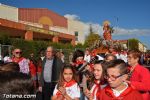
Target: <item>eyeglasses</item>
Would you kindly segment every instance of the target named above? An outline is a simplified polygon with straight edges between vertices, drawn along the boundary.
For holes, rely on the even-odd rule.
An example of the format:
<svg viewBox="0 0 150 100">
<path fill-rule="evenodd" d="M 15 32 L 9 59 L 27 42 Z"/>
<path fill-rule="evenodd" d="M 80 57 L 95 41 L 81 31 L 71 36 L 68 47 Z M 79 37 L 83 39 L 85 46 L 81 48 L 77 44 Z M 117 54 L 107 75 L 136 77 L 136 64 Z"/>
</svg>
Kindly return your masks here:
<svg viewBox="0 0 150 100">
<path fill-rule="evenodd" d="M 23 52 L 15 52 L 15 54 L 21 54 Z"/>
<path fill-rule="evenodd" d="M 118 78 L 126 74 L 122 74 L 117 76 L 111 75 L 112 76 L 106 75 L 103 77 L 108 80 L 109 78 L 113 81 L 114 81 Z"/>
</svg>

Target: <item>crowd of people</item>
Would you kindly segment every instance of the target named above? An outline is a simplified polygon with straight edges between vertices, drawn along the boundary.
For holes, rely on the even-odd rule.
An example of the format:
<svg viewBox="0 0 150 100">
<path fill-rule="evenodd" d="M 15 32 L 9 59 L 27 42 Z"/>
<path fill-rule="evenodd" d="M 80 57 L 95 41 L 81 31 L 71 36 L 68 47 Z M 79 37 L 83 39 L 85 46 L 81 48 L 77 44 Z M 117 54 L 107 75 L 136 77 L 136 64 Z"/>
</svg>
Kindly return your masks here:
<svg viewBox="0 0 150 100">
<path fill-rule="evenodd" d="M 76 50 L 75 52 L 70 53 L 69 60 L 67 63 L 64 59 L 65 55 L 63 52 L 55 52 L 55 49 L 51 46 L 46 48 L 45 52 L 40 54 L 41 56 L 37 62 L 34 58 L 34 54 L 32 53 L 30 54 L 30 58 L 26 59 L 26 58 L 22 56 L 22 50 L 18 48 L 14 49 L 12 53 L 13 53 L 13 57 L 6 59 L 4 64 L 0 66 L 0 100 L 7 100 L 12 99 L 12 96 L 9 98 L 5 95 L 26 95 L 36 94 L 36 97 L 25 98 L 22 100 L 83 100 L 113 100 L 111 99 L 118 100 L 150 100 L 150 74 L 149 70 L 142 65 L 141 60 L 142 54 L 138 51 L 132 50 L 126 51 L 128 52 L 123 51 L 117 52 L 111 47 L 109 51 L 102 55 L 97 53 L 93 51 L 91 52 L 88 48 L 84 51 L 80 50 Z M 20 99 L 19 97 L 15 96 L 15 100 Z"/>
</svg>

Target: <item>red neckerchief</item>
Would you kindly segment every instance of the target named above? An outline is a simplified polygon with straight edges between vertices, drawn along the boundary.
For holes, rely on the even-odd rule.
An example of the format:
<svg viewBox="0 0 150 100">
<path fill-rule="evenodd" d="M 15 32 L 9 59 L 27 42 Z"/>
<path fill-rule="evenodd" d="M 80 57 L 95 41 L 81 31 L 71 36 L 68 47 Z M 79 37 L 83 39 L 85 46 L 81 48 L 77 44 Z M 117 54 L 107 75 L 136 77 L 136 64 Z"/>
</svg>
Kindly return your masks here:
<svg viewBox="0 0 150 100">
<path fill-rule="evenodd" d="M 95 64 L 91 63 L 89 65 L 92 71 L 94 70 L 94 65 Z"/>
<path fill-rule="evenodd" d="M 95 85 L 96 85 L 92 92 L 92 96 L 94 97 L 94 94 L 96 91 L 97 90 L 96 96 L 97 94 L 100 89 L 100 81 L 98 80 L 94 80 Z"/>
<path fill-rule="evenodd" d="M 133 90 L 133 88 L 129 86 L 124 92 L 123 90 L 123 94 L 122 92 L 118 97 L 115 96 L 110 86 L 107 86 L 105 89 L 105 91 L 106 95 L 110 96 L 112 99 L 117 100 L 121 100 L 122 99 L 127 95 Z"/>
<path fill-rule="evenodd" d="M 75 84 L 77 82 L 74 80 L 72 80 L 68 82 L 64 82 L 65 87 L 69 87 Z"/>
<path fill-rule="evenodd" d="M 67 88 L 65 87 L 70 87 L 74 85 L 76 82 L 75 80 L 72 80 L 68 82 L 64 82 L 64 87 Z M 55 94 L 58 96 L 62 95 L 61 94 L 61 92 L 59 91 Z"/>
<path fill-rule="evenodd" d="M 76 61 L 76 63 L 75 64 L 79 65 L 85 63 L 85 61 L 83 60 L 81 61 Z"/>
<path fill-rule="evenodd" d="M 113 51 L 112 54 L 114 55 L 119 54 L 117 52 Z"/>
<path fill-rule="evenodd" d="M 95 51 L 90 54 L 91 58 L 96 56 L 97 55 Z"/>
<path fill-rule="evenodd" d="M 19 57 L 21 58 L 17 59 L 14 57 L 12 58 L 12 62 L 14 62 L 18 63 L 24 59 L 24 57 Z"/>
</svg>

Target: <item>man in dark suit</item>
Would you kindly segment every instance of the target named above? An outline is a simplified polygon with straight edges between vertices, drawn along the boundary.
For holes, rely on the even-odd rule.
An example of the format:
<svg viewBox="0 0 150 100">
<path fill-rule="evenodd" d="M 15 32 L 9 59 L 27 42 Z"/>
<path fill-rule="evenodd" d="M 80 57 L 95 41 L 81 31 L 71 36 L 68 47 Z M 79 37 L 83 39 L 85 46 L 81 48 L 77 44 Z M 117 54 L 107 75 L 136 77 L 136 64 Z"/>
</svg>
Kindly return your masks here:
<svg viewBox="0 0 150 100">
<path fill-rule="evenodd" d="M 53 47 L 49 46 L 50 47 L 47 47 L 46 51 L 46 55 L 44 59 L 43 58 L 42 66 L 42 70 L 40 80 L 39 84 L 40 82 L 39 91 L 43 92 L 42 93 L 42 97 L 43 99 L 41 100 L 50 100 L 51 97 L 53 93 L 53 91 L 57 82 L 59 78 L 59 75 L 63 66 L 63 64 L 61 60 L 54 56 L 54 51 Z"/>
</svg>

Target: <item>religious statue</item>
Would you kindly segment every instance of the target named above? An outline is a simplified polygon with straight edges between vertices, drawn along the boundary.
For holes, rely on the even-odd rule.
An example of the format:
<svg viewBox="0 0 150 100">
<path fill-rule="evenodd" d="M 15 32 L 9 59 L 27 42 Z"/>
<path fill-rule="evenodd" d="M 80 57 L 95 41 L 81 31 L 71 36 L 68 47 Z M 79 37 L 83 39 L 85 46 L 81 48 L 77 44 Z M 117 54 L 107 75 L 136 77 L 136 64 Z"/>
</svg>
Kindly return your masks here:
<svg viewBox="0 0 150 100">
<path fill-rule="evenodd" d="M 112 33 L 111 29 L 112 30 L 110 26 L 110 22 L 106 20 L 106 21 L 103 22 L 103 29 L 104 31 L 103 36 L 105 40 L 112 40 L 111 31 Z"/>
</svg>

